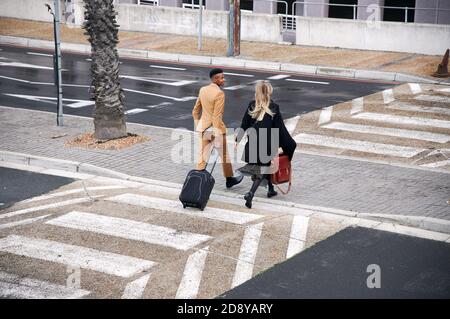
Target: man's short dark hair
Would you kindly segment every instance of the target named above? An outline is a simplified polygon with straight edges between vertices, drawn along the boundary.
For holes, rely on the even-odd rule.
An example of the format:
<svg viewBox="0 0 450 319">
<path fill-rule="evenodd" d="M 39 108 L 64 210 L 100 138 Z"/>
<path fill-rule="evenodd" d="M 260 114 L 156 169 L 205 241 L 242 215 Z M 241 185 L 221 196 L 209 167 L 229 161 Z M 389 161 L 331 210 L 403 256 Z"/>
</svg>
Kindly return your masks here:
<svg viewBox="0 0 450 319">
<path fill-rule="evenodd" d="M 222 69 L 218 68 L 215 68 L 211 70 L 209 74 L 211 80 L 215 75 L 222 73 L 224 73 L 224 71 Z"/>
</svg>

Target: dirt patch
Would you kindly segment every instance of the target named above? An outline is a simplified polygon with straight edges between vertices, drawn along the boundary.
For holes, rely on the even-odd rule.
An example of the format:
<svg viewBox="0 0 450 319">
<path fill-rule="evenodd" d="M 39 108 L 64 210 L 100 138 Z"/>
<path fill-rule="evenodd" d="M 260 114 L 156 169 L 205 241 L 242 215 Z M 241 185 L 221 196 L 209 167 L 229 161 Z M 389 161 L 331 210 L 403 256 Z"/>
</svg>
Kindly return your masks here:
<svg viewBox="0 0 450 319">
<path fill-rule="evenodd" d="M 113 150 L 120 150 L 125 148 L 130 147 L 136 144 L 145 142 L 150 140 L 150 137 L 128 133 L 128 136 L 121 138 L 110 140 L 105 142 L 99 141 L 93 137 L 94 133 L 86 133 L 75 138 L 71 140 L 66 141 L 64 145 L 67 147 L 77 147 L 90 149 Z"/>
</svg>

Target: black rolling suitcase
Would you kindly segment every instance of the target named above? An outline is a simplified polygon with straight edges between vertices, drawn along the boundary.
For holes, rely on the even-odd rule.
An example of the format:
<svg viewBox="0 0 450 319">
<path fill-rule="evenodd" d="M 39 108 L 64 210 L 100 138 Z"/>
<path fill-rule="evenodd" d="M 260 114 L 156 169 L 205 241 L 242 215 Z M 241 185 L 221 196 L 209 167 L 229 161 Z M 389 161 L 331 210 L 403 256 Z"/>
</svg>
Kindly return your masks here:
<svg viewBox="0 0 450 319">
<path fill-rule="evenodd" d="M 182 188 L 179 198 L 184 208 L 189 207 L 193 207 L 201 209 L 203 211 L 206 206 L 215 183 L 215 179 L 212 175 L 218 156 L 218 152 L 213 148 L 206 168 L 202 170 L 192 170 L 188 173 Z M 208 168 L 212 165 L 211 169 Z"/>
</svg>

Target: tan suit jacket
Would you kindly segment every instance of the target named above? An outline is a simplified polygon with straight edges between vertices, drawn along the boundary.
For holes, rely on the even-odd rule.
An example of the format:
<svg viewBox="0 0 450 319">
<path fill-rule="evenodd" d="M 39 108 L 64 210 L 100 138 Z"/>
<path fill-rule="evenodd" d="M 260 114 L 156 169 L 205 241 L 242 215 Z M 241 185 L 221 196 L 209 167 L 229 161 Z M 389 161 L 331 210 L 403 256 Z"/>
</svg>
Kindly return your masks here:
<svg viewBox="0 0 450 319">
<path fill-rule="evenodd" d="M 224 111 L 225 95 L 218 85 L 211 83 L 210 85 L 202 87 L 200 90 L 198 99 L 193 109 L 192 113 L 194 120 L 194 127 L 197 132 L 203 132 L 212 126 L 214 136 L 226 134 L 227 129 L 222 119 Z"/>
</svg>

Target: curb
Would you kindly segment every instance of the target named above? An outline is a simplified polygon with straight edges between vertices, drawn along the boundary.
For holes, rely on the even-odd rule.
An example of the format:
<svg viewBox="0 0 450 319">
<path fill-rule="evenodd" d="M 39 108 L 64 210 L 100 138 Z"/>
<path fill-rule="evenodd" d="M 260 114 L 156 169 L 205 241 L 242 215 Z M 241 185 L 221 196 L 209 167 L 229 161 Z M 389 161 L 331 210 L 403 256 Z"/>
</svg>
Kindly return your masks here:
<svg viewBox="0 0 450 319">
<path fill-rule="evenodd" d="M 437 240 L 450 242 L 450 221 L 422 216 L 413 216 L 391 215 L 370 214 L 318 206 L 313 206 L 265 198 L 254 197 L 254 201 L 263 204 L 274 206 L 282 213 L 291 208 L 297 212 L 288 211 L 292 214 L 308 216 L 319 216 L 326 219 L 336 221 L 347 226 L 356 226 L 365 227 L 394 232 L 399 232 L 406 235 L 413 234 L 420 237 Z M 54 159 L 13 152 L 3 151 L 0 150 L 0 168 L 2 163 L 10 163 L 58 171 L 73 173 L 77 173 L 86 179 L 97 177 L 120 180 L 132 187 L 148 186 L 161 187 L 171 189 L 172 193 L 179 192 L 182 186 L 181 184 L 133 176 L 121 173 L 108 169 L 103 168 L 90 164 L 71 161 Z M 217 198 L 221 198 L 227 201 L 242 200 L 242 194 L 220 191 L 214 191 L 211 196 Z M 42 170 L 41 173 L 45 174 L 45 170 Z"/>
<path fill-rule="evenodd" d="M 243 68 L 246 69 L 276 71 L 291 72 L 311 75 L 334 76 L 345 78 L 356 79 L 422 83 L 450 85 L 450 81 L 441 81 L 400 73 L 334 67 L 307 65 L 267 61 L 249 60 L 236 58 L 203 56 L 172 53 L 167 53 L 155 51 L 139 50 L 119 48 L 118 51 L 120 57 L 136 58 L 172 62 L 190 63 L 194 64 L 218 66 Z M 9 36 L 0 35 L 0 44 L 11 44 L 26 47 L 30 47 L 48 49 L 54 49 L 54 42 L 50 41 Z M 90 54 L 90 45 L 71 43 L 61 43 L 61 50 L 85 54 Z"/>
</svg>

